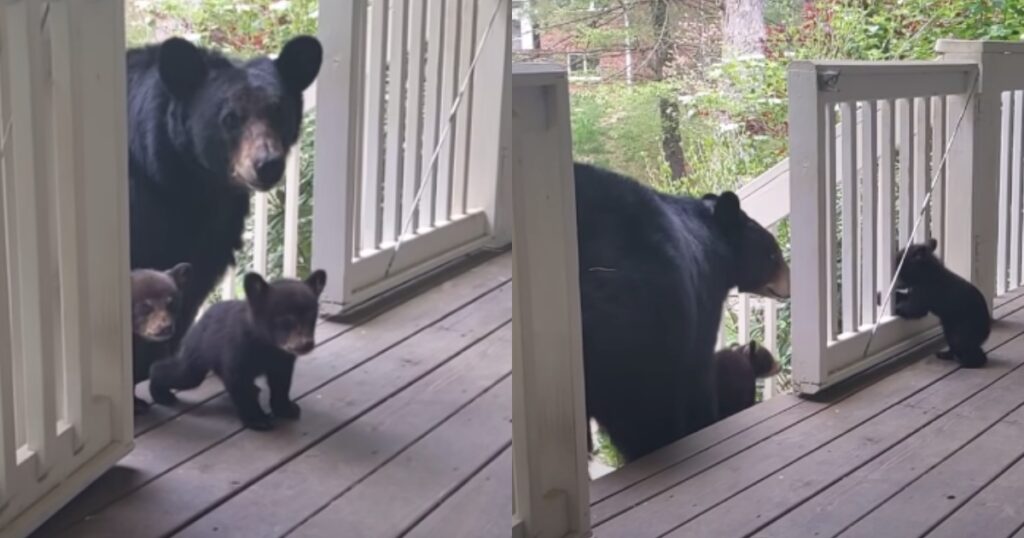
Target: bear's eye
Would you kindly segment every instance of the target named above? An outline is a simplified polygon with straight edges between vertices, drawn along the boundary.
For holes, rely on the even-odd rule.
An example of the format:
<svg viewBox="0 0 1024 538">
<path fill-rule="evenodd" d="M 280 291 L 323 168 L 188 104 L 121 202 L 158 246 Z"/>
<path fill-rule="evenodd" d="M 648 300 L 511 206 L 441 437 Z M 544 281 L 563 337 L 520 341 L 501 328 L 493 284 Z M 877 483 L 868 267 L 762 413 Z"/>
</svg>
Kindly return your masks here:
<svg viewBox="0 0 1024 538">
<path fill-rule="evenodd" d="M 236 113 L 232 111 L 229 111 L 222 116 L 221 121 L 224 128 L 229 131 L 234 131 L 238 129 L 241 124 L 241 120 L 240 116 Z"/>
</svg>

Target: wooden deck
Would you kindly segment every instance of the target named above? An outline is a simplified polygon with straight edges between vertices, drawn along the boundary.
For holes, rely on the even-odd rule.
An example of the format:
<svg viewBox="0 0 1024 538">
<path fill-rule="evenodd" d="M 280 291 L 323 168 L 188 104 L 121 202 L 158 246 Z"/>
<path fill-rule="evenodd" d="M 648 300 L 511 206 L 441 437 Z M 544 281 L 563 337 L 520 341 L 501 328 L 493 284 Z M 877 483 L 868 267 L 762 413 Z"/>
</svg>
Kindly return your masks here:
<svg viewBox="0 0 1024 538">
<path fill-rule="evenodd" d="M 319 347 L 297 365 L 292 393 L 304 410 L 300 421 L 281 424 L 270 433 L 241 429 L 218 380 L 211 378 L 197 390 L 182 394 L 178 409 L 156 408 L 136 422 L 136 449 L 35 533 L 34 537 L 107 537 L 208 536 L 248 538 L 290 536 L 365 538 L 395 536 L 483 538 L 508 535 L 512 518 L 511 463 L 511 254 L 505 253 L 428 287 L 425 291 L 351 323 L 323 322 L 318 328 Z"/>
<path fill-rule="evenodd" d="M 965 370 L 933 357 L 904 361 L 813 400 L 789 396 L 779 396 L 710 427 L 591 483 L 592 514 L 595 537 L 826 537 L 830 536 L 884 538 L 927 536 L 956 538 L 1024 536 L 1024 359 L 1024 296 L 1019 293 L 999 299 L 995 314 L 1000 318 L 988 343 L 990 362 L 985 369 Z"/>
</svg>

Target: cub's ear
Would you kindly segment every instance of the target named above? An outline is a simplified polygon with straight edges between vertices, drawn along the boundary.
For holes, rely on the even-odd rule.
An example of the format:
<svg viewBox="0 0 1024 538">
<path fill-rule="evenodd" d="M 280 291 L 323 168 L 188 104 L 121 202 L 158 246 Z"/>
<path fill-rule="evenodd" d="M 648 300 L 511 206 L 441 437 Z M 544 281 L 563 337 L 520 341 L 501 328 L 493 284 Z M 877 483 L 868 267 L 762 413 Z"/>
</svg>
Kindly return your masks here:
<svg viewBox="0 0 1024 538">
<path fill-rule="evenodd" d="M 741 211 L 739 198 L 732 191 L 726 191 L 719 195 L 713 205 L 713 212 L 716 222 L 720 225 L 730 229 L 734 228 L 739 224 Z"/>
<path fill-rule="evenodd" d="M 327 276 L 325 270 L 315 270 L 307 278 L 305 282 L 313 291 L 316 296 L 319 297 L 325 287 Z"/>
<path fill-rule="evenodd" d="M 256 303 L 261 303 L 264 299 L 269 289 L 269 285 L 263 277 L 256 273 L 246 273 L 243 284 L 247 299 L 251 304 Z"/>
<path fill-rule="evenodd" d="M 926 244 L 929 250 L 934 253 L 936 251 L 937 247 L 937 240 L 934 238 L 932 238 L 928 240 Z"/>
<path fill-rule="evenodd" d="M 173 279 L 179 291 L 182 291 L 188 282 L 191 275 L 192 266 L 187 262 L 183 262 L 176 265 L 167 271 L 167 275 Z"/>
<path fill-rule="evenodd" d="M 323 51 L 321 44 L 317 39 L 311 36 L 299 36 L 292 39 L 285 44 L 275 61 L 275 65 L 287 89 L 296 93 L 300 93 L 310 86 L 317 76 L 322 63 Z"/>
<path fill-rule="evenodd" d="M 747 345 L 747 350 L 748 358 L 753 359 L 756 355 L 758 351 L 758 346 L 755 340 L 750 340 Z"/>
<path fill-rule="evenodd" d="M 177 99 L 184 100 L 190 99 L 206 80 L 208 72 L 202 53 L 197 47 L 185 39 L 174 37 L 167 40 L 160 46 L 158 58 L 158 69 L 161 80 L 170 93 Z"/>
</svg>

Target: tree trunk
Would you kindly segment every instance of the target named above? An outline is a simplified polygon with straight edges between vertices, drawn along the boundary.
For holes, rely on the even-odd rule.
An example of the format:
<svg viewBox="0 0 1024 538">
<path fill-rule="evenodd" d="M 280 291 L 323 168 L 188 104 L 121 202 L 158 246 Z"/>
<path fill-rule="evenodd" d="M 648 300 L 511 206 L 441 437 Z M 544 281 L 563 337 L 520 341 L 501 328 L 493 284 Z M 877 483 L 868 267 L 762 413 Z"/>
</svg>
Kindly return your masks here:
<svg viewBox="0 0 1024 538">
<path fill-rule="evenodd" d="M 764 22 L 764 0 L 724 0 L 723 47 L 726 56 L 736 56 L 762 53 L 766 34 Z"/>
<path fill-rule="evenodd" d="M 670 169 L 673 181 L 678 181 L 687 175 L 687 167 L 683 150 L 679 119 L 680 115 L 678 102 L 674 96 L 659 98 L 659 107 L 663 156 Z M 667 27 L 669 23 L 667 9 L 669 0 L 654 0 L 652 7 L 652 25 L 656 40 L 650 63 L 654 80 L 660 81 L 665 78 L 665 69 L 674 61 L 670 40 L 666 37 L 672 34 Z"/>
</svg>

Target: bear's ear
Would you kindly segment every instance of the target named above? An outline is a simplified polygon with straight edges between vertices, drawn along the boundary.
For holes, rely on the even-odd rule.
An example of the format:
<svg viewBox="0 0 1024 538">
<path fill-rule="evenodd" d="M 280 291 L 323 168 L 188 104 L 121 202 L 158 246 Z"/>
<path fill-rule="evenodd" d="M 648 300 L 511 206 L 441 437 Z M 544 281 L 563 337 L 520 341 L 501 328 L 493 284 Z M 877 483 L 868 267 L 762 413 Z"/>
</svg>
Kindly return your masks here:
<svg viewBox="0 0 1024 538">
<path fill-rule="evenodd" d="M 758 351 L 758 346 L 756 341 L 752 340 L 748 342 L 747 347 L 748 359 L 754 359 Z"/>
<path fill-rule="evenodd" d="M 926 244 L 929 250 L 934 253 L 936 251 L 937 247 L 937 240 L 934 238 L 932 238 L 928 240 Z"/>
<path fill-rule="evenodd" d="M 183 100 L 190 98 L 201 86 L 205 82 L 208 71 L 202 54 L 197 47 L 185 39 L 175 37 L 167 40 L 160 46 L 158 61 L 158 69 L 161 80 L 170 93 L 176 98 Z"/>
<path fill-rule="evenodd" d="M 739 222 L 740 214 L 740 202 L 737 196 L 731 191 L 725 191 L 718 197 L 714 204 L 713 209 L 715 220 L 721 225 L 728 227 L 733 227 Z"/>
<path fill-rule="evenodd" d="M 325 270 L 316 270 L 309 275 L 305 281 L 305 282 L 313 291 L 316 296 L 319 297 L 325 287 L 327 276 Z"/>
<path fill-rule="evenodd" d="M 300 36 L 292 39 L 285 44 L 275 61 L 275 65 L 287 89 L 296 93 L 300 93 L 310 86 L 317 76 L 322 63 L 323 51 L 322 46 L 316 38 L 309 36 Z"/>
<path fill-rule="evenodd" d="M 174 281 L 179 291 L 182 291 L 187 283 L 191 274 L 191 264 L 184 262 L 176 265 L 166 272 Z"/>
<path fill-rule="evenodd" d="M 259 304 L 264 300 L 269 288 L 268 284 L 261 275 L 252 272 L 245 275 L 243 284 L 247 299 L 252 304 Z"/>
</svg>

